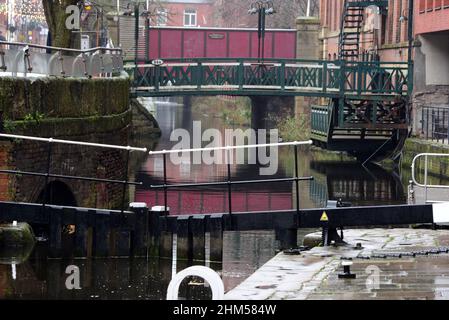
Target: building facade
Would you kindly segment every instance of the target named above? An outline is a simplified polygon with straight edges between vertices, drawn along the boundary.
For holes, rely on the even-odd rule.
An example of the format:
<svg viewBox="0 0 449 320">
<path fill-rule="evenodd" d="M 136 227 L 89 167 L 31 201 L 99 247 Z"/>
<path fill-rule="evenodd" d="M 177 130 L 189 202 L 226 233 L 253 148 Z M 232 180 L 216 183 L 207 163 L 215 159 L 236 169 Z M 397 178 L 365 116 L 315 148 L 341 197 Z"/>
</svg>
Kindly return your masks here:
<svg viewBox="0 0 449 320">
<path fill-rule="evenodd" d="M 414 0 L 414 24 L 413 33 L 414 37 L 413 58 L 415 67 L 414 82 L 413 108 L 414 130 L 418 135 L 423 118 L 422 114 L 423 107 L 449 108 L 449 0 Z M 383 61 L 393 62 L 398 61 L 406 62 L 408 58 L 408 27 L 409 5 L 409 0 L 389 0 L 386 8 L 380 8 L 373 6 L 364 9 L 359 45 L 359 60 L 368 57 L 374 57 Z M 322 43 L 321 58 L 326 59 L 339 59 L 339 41 L 345 0 L 320 0 L 321 39 Z"/>
<path fill-rule="evenodd" d="M 164 0 L 160 2 L 160 6 L 156 10 L 156 15 L 151 24 L 158 26 L 193 27 L 211 27 L 216 26 L 216 22 L 214 18 L 215 7 L 214 6 L 215 0 Z"/>
</svg>

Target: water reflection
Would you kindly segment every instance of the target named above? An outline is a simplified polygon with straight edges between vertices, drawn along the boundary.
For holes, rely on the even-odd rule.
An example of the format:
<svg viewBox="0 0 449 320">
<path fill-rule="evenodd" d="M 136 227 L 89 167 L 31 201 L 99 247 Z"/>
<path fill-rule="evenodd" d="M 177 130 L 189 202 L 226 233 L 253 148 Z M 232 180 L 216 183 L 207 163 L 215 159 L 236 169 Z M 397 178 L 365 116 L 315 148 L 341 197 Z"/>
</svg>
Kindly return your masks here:
<svg viewBox="0 0 449 320">
<path fill-rule="evenodd" d="M 376 164 L 371 164 L 364 166 L 357 162 L 312 161 L 310 164 L 315 181 L 310 184 L 310 194 L 317 206 L 323 206 L 328 198 L 334 200 L 341 198 L 355 206 L 367 206 L 377 204 L 387 205 L 402 204 L 406 203 L 406 197 L 405 190 L 400 177 L 398 173 L 389 171 Z"/>
<path fill-rule="evenodd" d="M 18 264 L 13 268 L 11 264 L 0 264 L 0 299 L 52 299 L 145 300 L 159 300 L 165 298 L 168 285 L 174 271 L 172 267 L 178 272 L 190 266 L 190 261 L 178 261 L 174 263 L 169 259 L 116 258 L 94 259 L 47 259 L 46 248 L 42 246 L 37 246 L 29 260 Z M 255 232 L 226 232 L 224 236 L 224 250 L 222 263 L 203 262 L 206 266 L 210 267 L 222 275 L 226 291 L 231 290 L 274 256 L 276 245 L 273 232 Z M 211 299 L 211 293 L 210 288 L 197 279 L 187 278 L 180 287 L 180 299 Z M 70 274 L 66 274 L 66 268 L 73 265 L 78 267 L 80 272 L 80 290 L 69 290 L 66 286 L 66 282 Z"/>
<path fill-rule="evenodd" d="M 362 166 L 358 162 L 328 160 L 326 154 L 322 151 L 321 160 L 316 160 L 309 147 L 300 151 L 300 175 L 305 176 L 314 176 L 316 181 L 300 183 L 300 204 L 301 208 L 324 207 L 328 200 L 342 199 L 355 205 L 392 204 L 405 203 L 406 197 L 399 175 L 376 165 Z M 178 102 L 174 103 L 165 101 L 152 103 L 152 107 L 163 133 L 157 150 L 169 150 L 179 141 L 170 141 L 170 135 L 173 130 L 181 128 L 193 132 L 193 121 L 200 121 L 203 131 L 212 128 L 217 129 L 224 134 L 225 129 L 234 129 L 217 116 L 200 112 L 195 108 Z M 266 184 L 237 186 L 232 188 L 232 208 L 234 212 L 273 210 L 286 210 L 294 208 L 296 191 L 293 183 Z M 168 190 L 168 206 L 172 214 L 187 214 L 220 213 L 229 212 L 227 186 L 217 187 L 197 188 L 173 190 Z M 167 160 L 168 184 L 220 181 L 227 181 L 227 165 L 207 165 L 184 163 L 178 166 Z M 150 206 L 164 206 L 164 190 L 150 190 L 149 185 L 160 185 L 164 183 L 163 161 L 162 157 L 150 156 L 137 174 L 136 180 L 144 182 L 144 185 L 136 190 L 135 199 L 140 202 L 145 202 Z M 279 149 L 279 166 L 275 175 L 267 178 L 279 178 L 292 177 L 294 173 L 294 161 L 292 148 L 284 147 Z M 259 175 L 260 166 L 247 164 L 233 164 L 231 168 L 232 180 L 247 180 L 265 178 Z"/>
<path fill-rule="evenodd" d="M 146 259 L 120 259 L 48 260 L 45 249 L 38 247 L 27 261 L 2 261 L 9 264 L 0 264 L 0 298 L 17 299 L 164 299 L 174 266 L 172 260 Z M 300 155 L 300 176 L 315 176 L 315 181 L 301 182 L 299 191 L 301 208 L 324 207 L 327 200 L 341 198 L 356 205 L 390 204 L 405 203 L 404 188 L 396 174 L 377 166 L 365 168 L 354 162 L 337 161 L 323 152 L 318 158 L 316 150 L 302 149 Z M 222 274 L 226 290 L 232 289 L 275 255 L 277 244 L 273 232 L 256 232 L 227 232 L 224 236 L 224 255 L 222 264 L 204 263 Z M 179 128 L 191 130 L 193 121 L 202 121 L 203 129 L 214 128 L 222 130 L 230 128 L 222 119 L 212 114 L 201 113 L 190 107 L 169 99 L 157 102 L 150 99 L 145 103 L 152 110 L 162 130 L 162 137 L 158 143 L 157 150 L 170 149 L 175 142 L 169 141 L 172 130 Z M 278 183 L 233 187 L 233 211 L 248 211 L 292 209 L 296 204 L 294 183 Z M 228 204 L 226 186 L 192 190 L 173 190 L 169 192 L 168 203 L 172 214 L 226 212 Z M 135 159 L 135 167 L 130 172 L 135 176 L 135 180 L 144 182 L 144 186 L 131 190 L 131 200 L 145 202 L 151 206 L 163 205 L 163 193 L 152 190 L 147 186 L 163 183 L 163 172 L 162 159 L 154 156 L 146 159 Z M 169 183 L 209 181 L 224 181 L 228 172 L 223 165 L 185 165 L 176 166 L 168 161 Z M 191 278 L 182 283 L 180 296 L 186 299 L 199 299 L 210 298 L 210 289 Z M 292 149 L 282 147 L 279 151 L 279 169 L 273 178 L 293 177 L 294 173 L 294 161 Z M 260 178 L 258 165 L 232 165 L 232 179 L 247 180 Z M 64 272 L 69 265 L 78 265 L 81 275 L 81 290 L 67 290 L 65 283 L 68 275 Z M 190 266 L 187 261 L 176 261 L 176 272 Z M 299 230 L 300 238 L 309 230 Z M 12 262 L 17 263 L 14 276 Z M 147 146 L 147 142 L 140 142 Z"/>
</svg>

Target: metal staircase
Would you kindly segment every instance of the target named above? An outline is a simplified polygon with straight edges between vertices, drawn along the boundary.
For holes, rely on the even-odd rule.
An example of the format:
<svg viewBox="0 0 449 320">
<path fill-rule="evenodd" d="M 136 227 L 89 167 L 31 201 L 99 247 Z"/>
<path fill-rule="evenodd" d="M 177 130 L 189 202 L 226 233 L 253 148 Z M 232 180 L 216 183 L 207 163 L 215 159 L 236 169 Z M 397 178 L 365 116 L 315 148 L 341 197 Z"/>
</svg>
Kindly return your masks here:
<svg viewBox="0 0 449 320">
<path fill-rule="evenodd" d="M 364 12 L 366 7 L 373 6 L 377 6 L 382 9 L 388 8 L 388 1 L 378 1 L 374 0 L 368 1 L 345 0 L 344 5 L 340 28 L 339 49 L 339 60 L 356 61 L 359 59 L 360 51 L 360 37 L 363 26 L 365 14 Z"/>
</svg>

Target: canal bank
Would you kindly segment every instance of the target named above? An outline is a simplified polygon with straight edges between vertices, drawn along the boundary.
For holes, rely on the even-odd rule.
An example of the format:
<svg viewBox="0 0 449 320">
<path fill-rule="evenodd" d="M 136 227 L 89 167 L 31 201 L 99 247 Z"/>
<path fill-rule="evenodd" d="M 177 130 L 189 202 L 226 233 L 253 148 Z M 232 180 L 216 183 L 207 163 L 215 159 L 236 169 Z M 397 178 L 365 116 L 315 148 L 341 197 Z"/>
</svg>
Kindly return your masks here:
<svg viewBox="0 0 449 320">
<path fill-rule="evenodd" d="M 338 300 L 385 299 L 449 299 L 449 293 L 449 230 L 403 229 L 360 229 L 345 231 L 346 246 L 316 247 L 299 255 L 289 255 L 281 253 L 268 262 L 241 284 L 226 294 L 225 298 L 231 300 L 320 300 L 327 299 Z M 353 263 L 349 271 L 356 279 L 338 277 L 345 272 L 342 264 Z M 362 248 L 354 248 L 358 242 Z"/>
</svg>

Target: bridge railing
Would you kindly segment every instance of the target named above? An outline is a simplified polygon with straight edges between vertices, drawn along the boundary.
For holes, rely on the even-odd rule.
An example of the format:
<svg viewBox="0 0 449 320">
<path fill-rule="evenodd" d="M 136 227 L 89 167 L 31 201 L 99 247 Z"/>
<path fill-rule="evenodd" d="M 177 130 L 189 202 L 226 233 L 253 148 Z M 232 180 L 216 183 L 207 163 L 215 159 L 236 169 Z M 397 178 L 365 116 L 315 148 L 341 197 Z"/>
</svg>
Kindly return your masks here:
<svg viewBox="0 0 449 320">
<path fill-rule="evenodd" d="M 142 185 L 142 183 L 129 181 L 128 175 L 129 171 L 129 164 L 131 152 L 147 152 L 147 148 L 138 148 L 127 146 L 121 146 L 105 144 L 83 142 L 67 140 L 63 140 L 50 138 L 45 138 L 7 134 L 0 134 L 0 138 L 16 140 L 22 140 L 35 141 L 48 144 L 46 163 L 46 172 L 30 172 L 17 170 L 1 169 L 0 173 L 21 176 L 44 177 L 45 181 L 44 191 L 42 199 L 42 205 L 44 209 L 48 203 L 48 187 L 50 178 L 66 180 L 74 180 L 88 182 L 119 184 L 123 185 L 121 207 L 122 214 L 125 210 L 126 188 L 130 185 Z M 103 179 L 88 177 L 53 174 L 51 169 L 53 148 L 54 144 L 60 144 L 82 146 L 96 148 L 102 148 L 126 151 L 125 172 L 122 180 Z"/>
<path fill-rule="evenodd" d="M 151 63 L 131 64 L 124 66 L 134 78 L 133 84 L 134 90 L 140 92 L 161 93 L 175 91 L 203 90 L 208 91 L 232 90 L 237 93 L 255 90 L 275 90 L 282 93 L 295 92 L 301 92 L 305 95 L 334 96 L 341 94 L 353 95 L 372 94 L 405 95 L 409 81 L 408 65 L 404 63 L 376 62 L 353 62 L 317 60 L 266 59 L 262 62 L 257 59 L 222 59 L 205 58 L 203 59 L 172 59 L 158 60 Z"/>
<path fill-rule="evenodd" d="M 119 48 L 111 48 L 99 47 L 86 50 L 73 49 L 14 42 L 0 41 L 0 75 L 13 76 L 52 76 L 75 77 L 111 77 L 123 71 L 123 63 L 122 50 Z"/>
<path fill-rule="evenodd" d="M 361 95 L 365 94 L 388 95 L 406 95 L 408 91 L 409 77 L 410 73 L 409 72 L 407 63 L 395 62 L 364 61 L 345 63 L 344 61 L 340 63 L 342 73 L 340 78 L 340 82 L 342 90 L 345 94 L 352 94 Z"/>
</svg>

